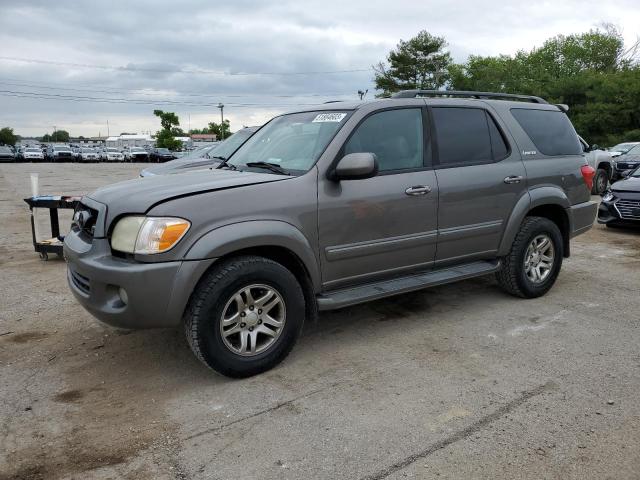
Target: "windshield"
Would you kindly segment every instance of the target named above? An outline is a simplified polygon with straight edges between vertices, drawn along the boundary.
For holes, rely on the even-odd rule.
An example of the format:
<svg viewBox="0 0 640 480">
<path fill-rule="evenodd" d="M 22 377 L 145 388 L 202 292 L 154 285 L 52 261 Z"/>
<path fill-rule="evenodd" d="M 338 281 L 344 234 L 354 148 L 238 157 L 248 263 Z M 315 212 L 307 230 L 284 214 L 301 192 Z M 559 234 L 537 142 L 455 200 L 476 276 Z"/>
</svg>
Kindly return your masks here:
<svg viewBox="0 0 640 480">
<path fill-rule="evenodd" d="M 7 147 L 0 147 L 0 151 L 5 152 L 10 152 L 11 150 Z"/>
<path fill-rule="evenodd" d="M 242 170 L 255 168 L 246 163 L 259 162 L 266 162 L 285 169 L 288 173 L 297 174 L 303 173 L 310 169 L 338 130 L 346 121 L 349 112 L 331 111 L 317 111 L 282 115 L 273 119 L 258 131 L 234 154 L 228 164 Z"/>
<path fill-rule="evenodd" d="M 82 153 L 95 153 L 95 150 L 91 148 L 82 148 Z"/>
<path fill-rule="evenodd" d="M 626 150 L 626 154 L 635 155 L 640 155 L 640 145 L 636 145 L 631 148 L 629 148 Z"/>
<path fill-rule="evenodd" d="M 157 151 L 159 153 L 169 153 L 169 150 L 165 148 L 158 148 Z"/>
<path fill-rule="evenodd" d="M 116 153 L 120 153 L 118 149 L 114 148 L 107 148 L 107 152 Z"/>
<path fill-rule="evenodd" d="M 58 151 L 69 151 L 72 150 L 68 147 L 54 147 L 53 150 Z"/>
<path fill-rule="evenodd" d="M 34 152 L 41 153 L 41 150 L 36 148 L 28 148 L 24 151 L 29 152 Z"/>
<path fill-rule="evenodd" d="M 132 147 L 130 150 L 130 151 L 135 152 L 143 152 L 147 153 L 146 152 L 143 148 L 137 147 Z"/>
</svg>

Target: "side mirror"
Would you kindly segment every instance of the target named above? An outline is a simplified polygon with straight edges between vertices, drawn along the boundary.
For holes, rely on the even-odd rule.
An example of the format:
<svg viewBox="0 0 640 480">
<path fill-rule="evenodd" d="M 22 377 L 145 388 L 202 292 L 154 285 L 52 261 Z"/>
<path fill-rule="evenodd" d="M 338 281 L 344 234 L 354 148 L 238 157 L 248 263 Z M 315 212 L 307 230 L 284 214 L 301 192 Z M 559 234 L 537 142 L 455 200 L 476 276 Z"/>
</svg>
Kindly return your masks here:
<svg viewBox="0 0 640 480">
<path fill-rule="evenodd" d="M 334 178 L 337 180 L 353 180 L 370 178 L 376 176 L 378 173 L 378 165 L 375 154 L 367 152 L 360 153 L 353 153 L 345 155 L 338 163 L 335 170 Z"/>
<path fill-rule="evenodd" d="M 593 144 L 592 146 L 591 144 L 590 150 L 595 151 L 595 150 L 599 150 L 600 148 L 598 144 Z"/>
</svg>

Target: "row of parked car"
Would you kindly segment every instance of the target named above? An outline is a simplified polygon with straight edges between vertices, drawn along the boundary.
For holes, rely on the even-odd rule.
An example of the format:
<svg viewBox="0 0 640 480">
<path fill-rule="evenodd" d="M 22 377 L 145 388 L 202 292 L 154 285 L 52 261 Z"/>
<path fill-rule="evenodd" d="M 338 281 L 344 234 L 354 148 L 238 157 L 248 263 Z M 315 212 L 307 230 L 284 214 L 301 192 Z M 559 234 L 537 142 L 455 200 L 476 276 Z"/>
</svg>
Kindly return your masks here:
<svg viewBox="0 0 640 480">
<path fill-rule="evenodd" d="M 183 152 L 172 152 L 165 148 L 137 147 L 136 146 L 120 148 L 99 146 L 99 147 L 63 144 L 38 144 L 21 146 L 16 149 L 8 146 L 0 146 L 0 161 L 8 162 L 17 161 L 28 161 L 35 162 L 39 161 L 56 162 L 72 161 L 89 162 L 98 162 L 102 161 L 115 162 L 129 161 L 134 162 L 163 162 L 175 159 L 181 156 Z"/>
</svg>

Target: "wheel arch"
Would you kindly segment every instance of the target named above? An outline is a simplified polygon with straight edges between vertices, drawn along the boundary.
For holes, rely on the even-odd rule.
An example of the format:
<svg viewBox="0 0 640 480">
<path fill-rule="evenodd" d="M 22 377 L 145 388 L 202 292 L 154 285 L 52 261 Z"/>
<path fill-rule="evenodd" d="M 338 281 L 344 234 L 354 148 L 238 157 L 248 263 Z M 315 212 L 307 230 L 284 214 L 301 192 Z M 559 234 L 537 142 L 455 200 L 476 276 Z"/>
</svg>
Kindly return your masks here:
<svg viewBox="0 0 640 480">
<path fill-rule="evenodd" d="M 563 237 L 563 257 L 569 257 L 570 253 L 570 242 L 571 224 L 567 209 L 572 205 L 563 190 L 556 187 L 546 186 L 538 188 L 529 191 L 529 197 L 523 196 L 515 206 L 509 219 L 498 251 L 499 256 L 507 255 L 524 219 L 531 216 L 538 216 L 549 219 L 557 225 Z"/>
</svg>

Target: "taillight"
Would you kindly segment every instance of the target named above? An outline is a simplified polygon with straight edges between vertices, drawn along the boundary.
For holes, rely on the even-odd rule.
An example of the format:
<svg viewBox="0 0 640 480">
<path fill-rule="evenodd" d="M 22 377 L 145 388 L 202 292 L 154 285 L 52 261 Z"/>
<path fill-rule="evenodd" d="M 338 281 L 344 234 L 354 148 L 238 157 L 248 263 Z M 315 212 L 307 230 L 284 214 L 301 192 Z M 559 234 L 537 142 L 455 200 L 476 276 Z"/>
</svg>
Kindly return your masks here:
<svg viewBox="0 0 640 480">
<path fill-rule="evenodd" d="M 595 176 L 596 172 L 594 168 L 588 165 L 584 165 L 581 167 L 581 171 L 583 178 L 583 179 L 589 191 L 591 191 L 593 187 L 593 180 Z"/>
</svg>

